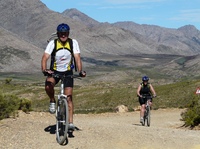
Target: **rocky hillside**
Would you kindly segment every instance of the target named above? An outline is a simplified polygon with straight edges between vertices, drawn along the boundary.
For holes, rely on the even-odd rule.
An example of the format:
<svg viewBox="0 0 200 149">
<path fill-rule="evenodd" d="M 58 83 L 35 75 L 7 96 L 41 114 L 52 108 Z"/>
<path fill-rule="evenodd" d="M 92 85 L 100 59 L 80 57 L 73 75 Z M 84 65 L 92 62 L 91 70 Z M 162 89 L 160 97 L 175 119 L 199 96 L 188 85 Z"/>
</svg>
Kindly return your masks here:
<svg viewBox="0 0 200 149">
<path fill-rule="evenodd" d="M 158 57 L 158 55 L 172 55 L 190 56 L 200 54 L 200 32 L 193 26 L 184 26 L 178 29 L 172 29 L 149 25 L 142 25 L 132 22 L 119 22 L 112 24 L 99 22 L 82 13 L 76 9 L 67 9 L 62 13 L 55 12 L 49 9 L 39 0 L 30 1 L 26 0 L 7 0 L 5 1 L 0 1 L 0 15 L 1 23 L 0 21 L 1 41 L 0 50 L 5 52 L 1 55 L 2 59 L 0 62 L 1 72 L 17 71 L 18 70 L 28 72 L 31 65 L 35 67 L 32 71 L 40 71 L 40 62 L 43 51 L 46 46 L 50 34 L 54 32 L 57 25 L 62 22 L 68 23 L 71 28 L 70 37 L 78 39 L 81 49 L 84 63 L 95 65 L 97 65 L 99 60 L 105 62 L 114 61 L 120 61 L 120 65 L 125 61 L 133 61 L 134 66 L 138 63 L 126 55 L 138 56 L 136 55 L 149 55 Z M 161 63 L 157 62 L 157 67 L 161 68 Z M 22 54 L 16 54 L 16 51 L 21 51 Z M 162 64 L 168 66 L 169 62 Z M 15 50 L 9 50 L 11 46 Z M 6 61 L 8 54 L 10 59 Z M 197 58 L 194 63 L 199 61 Z M 190 64 L 185 64 L 186 66 Z"/>
<path fill-rule="evenodd" d="M 162 52 L 166 51 L 170 52 L 167 54 L 172 54 L 172 53 L 180 55 L 188 55 L 199 54 L 200 38 L 200 31 L 195 28 L 195 27 L 191 25 L 187 25 L 177 29 L 162 28 L 158 26 L 152 25 L 140 25 L 133 22 L 118 22 L 113 24 L 113 25 L 130 31 L 134 33 L 137 33 L 145 37 L 146 39 L 159 45 L 158 47 L 158 51 Z"/>
<path fill-rule="evenodd" d="M 87 26 L 90 27 L 92 27 L 99 24 L 99 22 L 91 18 L 85 14 L 81 12 L 74 8 L 75 9 L 66 9 L 62 14 L 62 15 L 67 16 L 73 19 L 74 20 L 75 20 L 82 23 Z"/>
<path fill-rule="evenodd" d="M 1 35 L 0 42 L 0 53 L 1 51 L 0 60 L 0 72 L 27 72 L 38 71 L 40 68 L 38 64 L 40 62 L 41 56 L 41 52 L 43 52 L 43 50 L 42 50 L 36 46 L 35 46 L 29 42 L 26 41 L 22 39 L 17 35 L 9 31 L 4 29 L 5 28 L 0 27 L 0 37 Z"/>
</svg>

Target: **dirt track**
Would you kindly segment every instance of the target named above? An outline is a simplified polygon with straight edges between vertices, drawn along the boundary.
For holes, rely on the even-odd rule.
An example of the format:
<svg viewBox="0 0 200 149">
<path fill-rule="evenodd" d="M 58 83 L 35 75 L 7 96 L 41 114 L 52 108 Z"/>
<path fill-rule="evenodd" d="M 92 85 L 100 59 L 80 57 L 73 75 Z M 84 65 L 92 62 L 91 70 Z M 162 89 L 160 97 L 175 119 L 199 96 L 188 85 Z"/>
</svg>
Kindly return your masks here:
<svg viewBox="0 0 200 149">
<path fill-rule="evenodd" d="M 138 149 L 200 149 L 200 130 L 190 130 L 179 128 L 182 124 L 180 117 L 181 110 L 177 109 L 169 109 L 165 110 L 160 110 L 152 111 L 151 127 L 141 126 L 139 122 L 139 112 L 117 113 L 96 114 L 80 115 L 74 115 L 74 124 L 82 130 L 73 132 L 74 137 L 68 139 L 68 144 L 64 146 L 60 146 L 56 141 L 55 136 L 55 116 L 48 113 L 38 113 L 34 112 L 27 114 L 20 112 L 18 118 L 14 119 L 8 119 L 0 121 L 0 148 L 3 149 L 61 149 L 65 148 L 72 149 Z"/>
</svg>

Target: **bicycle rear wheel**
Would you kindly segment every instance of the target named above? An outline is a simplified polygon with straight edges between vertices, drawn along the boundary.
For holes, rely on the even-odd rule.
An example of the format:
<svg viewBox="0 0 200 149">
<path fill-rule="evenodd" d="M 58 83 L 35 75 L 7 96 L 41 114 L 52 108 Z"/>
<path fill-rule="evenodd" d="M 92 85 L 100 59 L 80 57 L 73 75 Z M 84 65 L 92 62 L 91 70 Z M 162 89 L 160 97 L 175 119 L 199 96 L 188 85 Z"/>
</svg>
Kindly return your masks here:
<svg viewBox="0 0 200 149">
<path fill-rule="evenodd" d="M 68 106 L 67 99 L 64 98 L 57 102 L 61 102 L 59 103 L 58 103 L 56 115 L 56 137 L 57 141 L 60 145 L 64 144 L 65 141 L 67 141 L 68 129 Z"/>
<path fill-rule="evenodd" d="M 149 128 L 150 124 L 150 106 L 146 107 L 147 109 L 147 116 L 146 114 L 147 125 Z"/>
</svg>

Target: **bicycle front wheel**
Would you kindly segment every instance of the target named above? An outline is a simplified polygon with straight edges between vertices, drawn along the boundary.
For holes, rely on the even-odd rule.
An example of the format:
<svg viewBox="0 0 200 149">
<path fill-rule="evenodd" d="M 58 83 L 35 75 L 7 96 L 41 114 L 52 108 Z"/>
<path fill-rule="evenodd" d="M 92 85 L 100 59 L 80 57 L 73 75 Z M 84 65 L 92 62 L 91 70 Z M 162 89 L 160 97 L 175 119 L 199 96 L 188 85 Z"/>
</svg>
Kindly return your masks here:
<svg viewBox="0 0 200 149">
<path fill-rule="evenodd" d="M 68 106 L 67 99 L 64 98 L 59 101 L 58 102 L 57 108 L 56 119 L 56 137 L 57 141 L 60 145 L 64 144 L 67 140 L 68 130 Z"/>
</svg>

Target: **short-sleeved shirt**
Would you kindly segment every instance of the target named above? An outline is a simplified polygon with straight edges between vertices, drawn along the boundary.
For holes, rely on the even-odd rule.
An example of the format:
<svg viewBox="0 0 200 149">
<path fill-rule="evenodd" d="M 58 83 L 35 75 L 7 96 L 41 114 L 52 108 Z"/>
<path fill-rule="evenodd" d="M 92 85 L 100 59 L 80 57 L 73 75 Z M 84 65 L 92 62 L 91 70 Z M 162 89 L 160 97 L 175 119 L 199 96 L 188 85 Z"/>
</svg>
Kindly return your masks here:
<svg viewBox="0 0 200 149">
<path fill-rule="evenodd" d="M 70 66 L 71 68 L 72 56 L 70 50 L 69 42 L 67 42 L 62 48 L 62 44 L 59 44 L 59 46 L 60 46 L 58 51 L 56 51 L 54 60 L 54 64 L 52 65 L 54 65 L 53 69 L 60 72 L 64 72 L 67 71 L 71 69 Z M 55 47 L 55 43 L 53 39 L 52 41 L 49 42 L 45 50 L 45 53 L 49 54 L 50 55 L 51 55 Z M 80 49 L 78 43 L 75 39 L 72 39 L 73 47 L 73 53 L 76 54 L 80 53 Z"/>
</svg>

